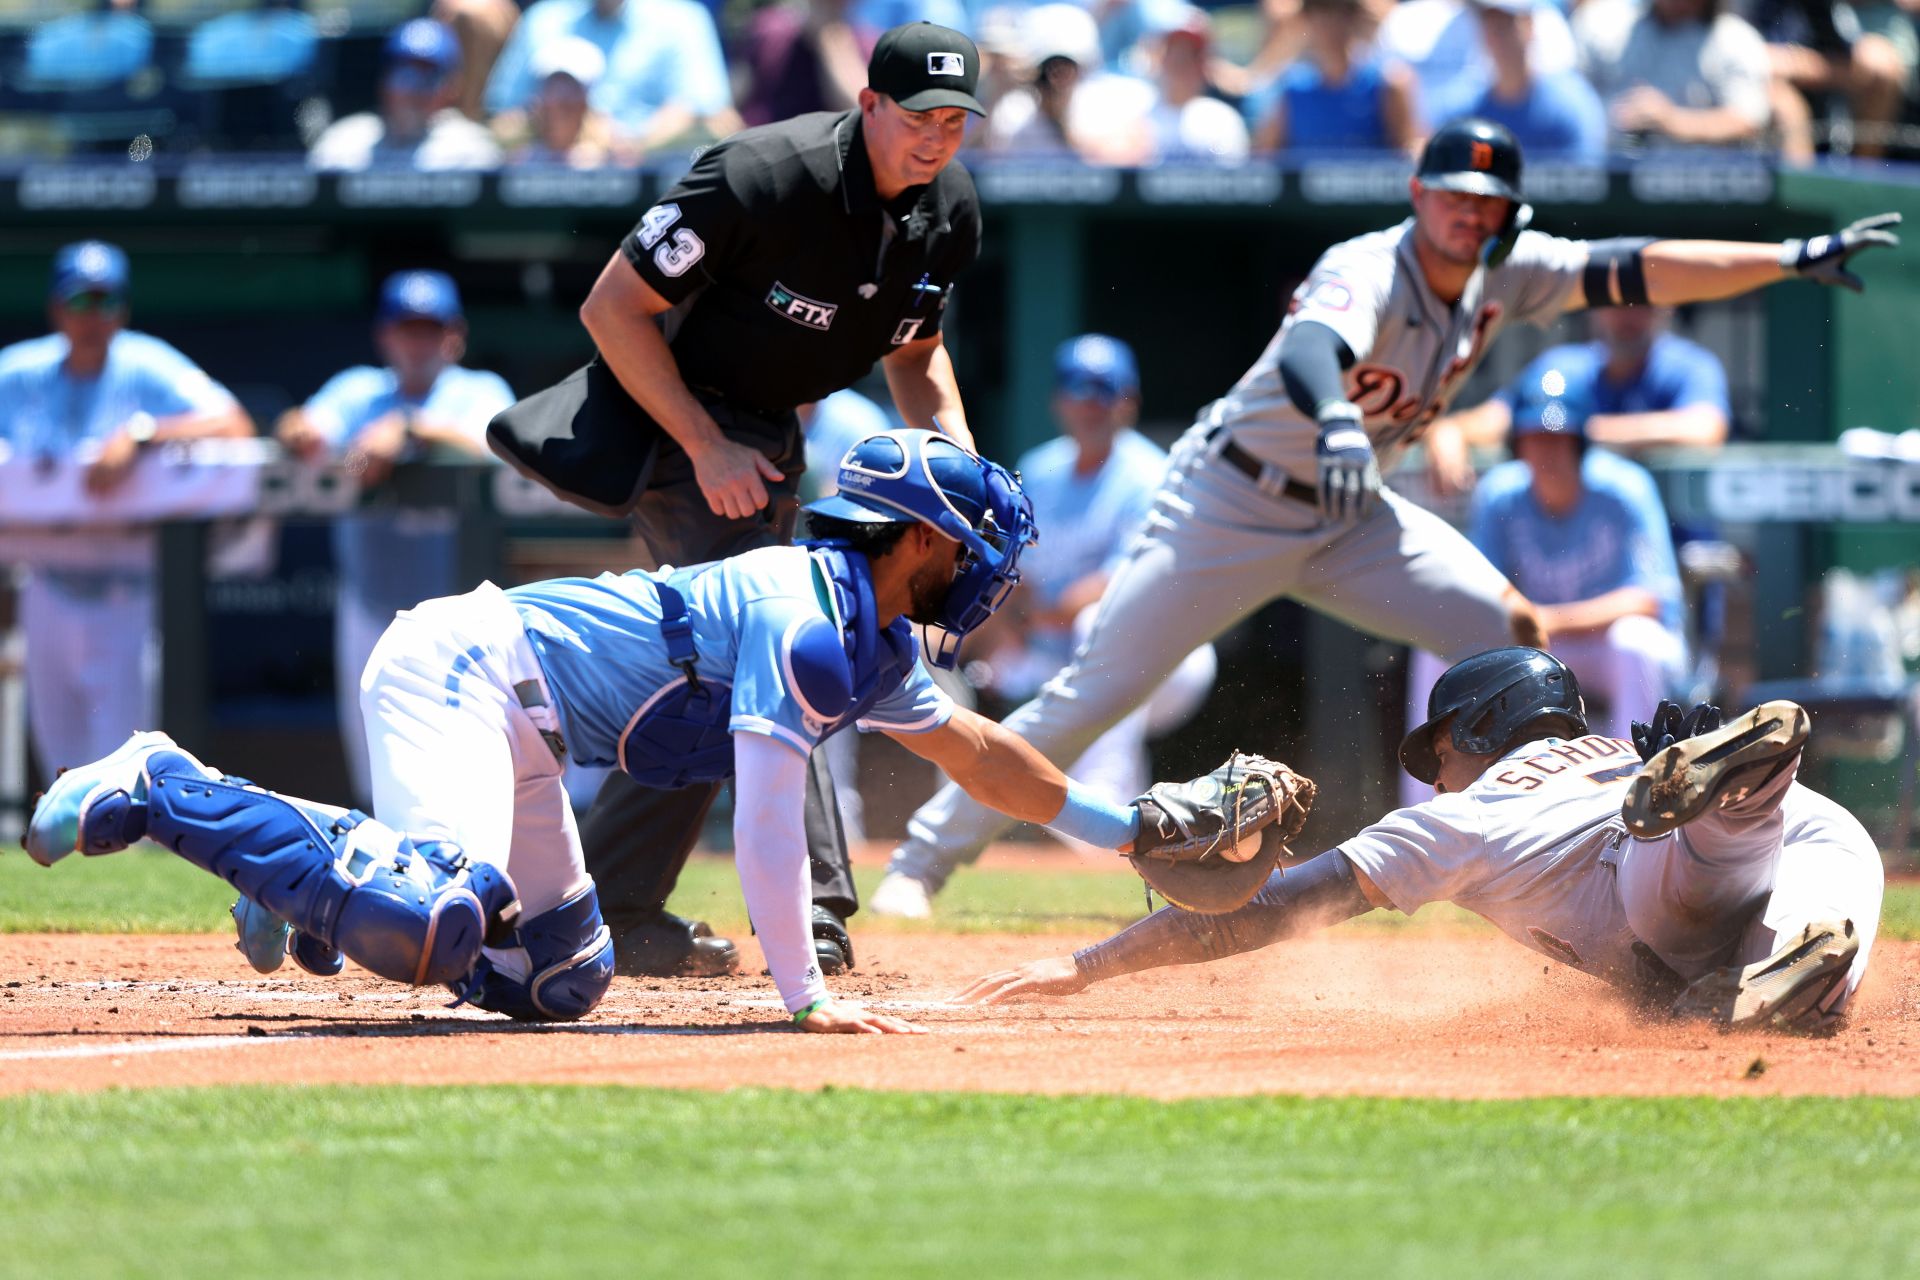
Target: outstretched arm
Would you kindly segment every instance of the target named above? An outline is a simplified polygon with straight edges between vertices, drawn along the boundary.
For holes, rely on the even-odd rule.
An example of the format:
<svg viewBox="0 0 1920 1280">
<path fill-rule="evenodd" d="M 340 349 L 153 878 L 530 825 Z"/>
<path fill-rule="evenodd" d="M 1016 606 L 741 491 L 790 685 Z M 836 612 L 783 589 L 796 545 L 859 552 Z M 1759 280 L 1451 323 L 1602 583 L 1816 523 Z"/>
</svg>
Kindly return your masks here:
<svg viewBox="0 0 1920 1280">
<path fill-rule="evenodd" d="M 1861 219 L 1832 234 L 1781 243 L 1674 240 L 1589 242 L 1590 256 L 1580 295 L 1588 306 L 1633 305 L 1672 305 L 1730 298 L 1794 276 L 1861 292 L 1865 283 L 1849 269 L 1849 258 L 1865 249 L 1898 246 L 1899 213 L 1889 213 Z"/>
<path fill-rule="evenodd" d="M 1331 849 L 1296 866 L 1275 872 L 1247 905 L 1223 914 L 1204 915 L 1169 906 L 1150 915 L 1110 938 L 1064 957 L 1052 958 L 985 976 L 960 994 L 962 1002 L 994 1003 L 1022 995 L 1074 993 L 1093 983 L 1143 969 L 1216 960 L 1310 933 L 1365 912 L 1386 901 L 1343 854 Z"/>
</svg>

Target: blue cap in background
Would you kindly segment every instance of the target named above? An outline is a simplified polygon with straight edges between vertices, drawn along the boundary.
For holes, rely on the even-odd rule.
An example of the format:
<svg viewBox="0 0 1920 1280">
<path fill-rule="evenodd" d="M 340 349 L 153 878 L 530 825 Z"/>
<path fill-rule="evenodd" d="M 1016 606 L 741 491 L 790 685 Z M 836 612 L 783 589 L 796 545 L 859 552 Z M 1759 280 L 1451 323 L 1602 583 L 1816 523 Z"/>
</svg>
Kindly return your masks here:
<svg viewBox="0 0 1920 1280">
<path fill-rule="evenodd" d="M 405 271 L 390 276 L 382 287 L 378 309 L 378 319 L 381 324 L 410 319 L 427 319 L 443 325 L 459 323 L 463 317 L 458 290 L 450 277 L 439 271 Z"/>
<path fill-rule="evenodd" d="M 388 62 L 412 61 L 430 64 L 448 74 L 460 66 L 461 56 L 457 38 L 451 29 L 443 24 L 428 18 L 417 18 L 403 24 L 392 31 L 385 45 L 385 56 Z"/>
<path fill-rule="evenodd" d="M 127 292 L 130 282 L 129 264 L 125 252 L 118 247 L 98 240 L 90 240 L 67 245 L 55 253 L 49 294 L 56 300 L 65 301 L 82 294 L 97 292 L 120 296 Z"/>
<path fill-rule="evenodd" d="M 1056 349 L 1054 364 L 1056 389 L 1072 396 L 1095 396 L 1112 399 L 1135 393 L 1138 388 L 1138 374 L 1134 356 L 1127 344 L 1113 337 L 1095 333 L 1069 339 Z"/>
<path fill-rule="evenodd" d="M 1510 432 L 1514 436 L 1537 434 L 1563 435 L 1580 440 L 1586 439 L 1586 422 L 1592 414 L 1590 388 L 1584 379 L 1570 376 L 1558 368 L 1548 368 L 1536 379 L 1521 388 L 1513 410 Z"/>
</svg>

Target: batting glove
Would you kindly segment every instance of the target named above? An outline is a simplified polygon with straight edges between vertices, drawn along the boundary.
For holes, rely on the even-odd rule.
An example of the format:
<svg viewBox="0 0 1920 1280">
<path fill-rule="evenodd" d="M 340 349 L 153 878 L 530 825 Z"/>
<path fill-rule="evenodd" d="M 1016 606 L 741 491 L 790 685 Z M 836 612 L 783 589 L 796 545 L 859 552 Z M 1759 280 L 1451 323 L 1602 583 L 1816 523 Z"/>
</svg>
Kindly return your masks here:
<svg viewBox="0 0 1920 1280">
<path fill-rule="evenodd" d="M 1643 763 L 1677 742 L 1719 729 L 1724 721 L 1722 709 L 1716 705 L 1701 702 L 1683 714 L 1678 704 L 1669 700 L 1661 700 L 1650 722 L 1631 721 L 1632 742 Z"/>
<path fill-rule="evenodd" d="M 1320 432 L 1316 447 L 1319 476 L 1319 505 L 1323 518 L 1332 523 L 1352 522 L 1368 514 L 1382 486 L 1375 452 L 1365 430 L 1361 410 L 1351 402 L 1341 401 L 1325 405 L 1319 412 Z"/>
<path fill-rule="evenodd" d="M 1864 282 L 1846 268 L 1848 258 L 1860 250 L 1873 247 L 1898 247 L 1899 236 L 1887 229 L 1901 224 L 1902 215 L 1896 212 L 1876 215 L 1856 221 L 1838 233 L 1784 242 L 1780 263 L 1783 269 L 1822 284 L 1843 286 L 1857 293 L 1864 291 Z"/>
</svg>

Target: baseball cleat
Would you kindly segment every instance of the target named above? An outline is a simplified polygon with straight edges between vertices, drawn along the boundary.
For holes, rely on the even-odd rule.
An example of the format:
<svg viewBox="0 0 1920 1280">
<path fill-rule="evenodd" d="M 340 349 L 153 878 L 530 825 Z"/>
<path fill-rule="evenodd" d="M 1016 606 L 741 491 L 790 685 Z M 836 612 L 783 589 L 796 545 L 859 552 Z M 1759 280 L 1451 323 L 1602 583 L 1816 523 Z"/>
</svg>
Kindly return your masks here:
<svg viewBox="0 0 1920 1280">
<path fill-rule="evenodd" d="M 1641 839 L 1659 838 L 1715 807 L 1726 808 L 1748 797 L 1791 765 L 1808 738 L 1810 723 L 1806 710 L 1794 702 L 1782 700 L 1762 704 L 1712 732 L 1678 742 L 1652 756 L 1635 776 L 1622 807 L 1622 817 L 1630 833 Z"/>
<path fill-rule="evenodd" d="M 868 908 L 874 915 L 905 919 L 928 919 L 931 915 L 931 894 L 923 881 L 902 872 L 888 871 L 876 887 L 868 902 Z"/>
<path fill-rule="evenodd" d="M 1834 1025 L 1830 1009 L 1844 989 L 1844 979 L 1858 952 L 1859 938 L 1850 919 L 1810 923 L 1770 957 L 1746 966 L 1725 966 L 1696 979 L 1676 998 L 1671 1010 L 1678 1016 L 1708 1019 L 1733 1028 L 1768 1027 L 1780 1030 L 1821 1031 Z"/>
<path fill-rule="evenodd" d="M 125 849 L 144 835 L 144 765 L 154 751 L 178 746 L 162 732 L 140 732 L 103 759 L 62 771 L 35 806 L 25 839 L 25 850 L 36 863 L 47 867 L 78 849 L 88 855 L 108 854 Z"/>
<path fill-rule="evenodd" d="M 247 960 L 253 969 L 262 974 L 270 974 L 280 970 L 286 958 L 291 927 L 260 905 L 242 895 L 230 910 L 238 932 L 236 948 Z"/>
<path fill-rule="evenodd" d="M 738 949 L 731 940 L 717 937 L 706 922 L 687 919 L 661 909 L 614 929 L 616 973 L 621 976 L 706 977 L 733 974 L 739 970 Z"/>
</svg>

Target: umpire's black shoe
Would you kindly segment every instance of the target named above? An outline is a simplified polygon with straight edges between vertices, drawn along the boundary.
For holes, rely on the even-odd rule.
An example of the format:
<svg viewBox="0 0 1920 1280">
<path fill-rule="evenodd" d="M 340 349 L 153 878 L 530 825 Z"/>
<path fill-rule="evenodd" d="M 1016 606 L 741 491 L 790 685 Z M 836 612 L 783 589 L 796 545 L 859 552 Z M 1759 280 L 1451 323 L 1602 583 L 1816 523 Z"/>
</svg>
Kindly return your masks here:
<svg viewBox="0 0 1920 1280">
<path fill-rule="evenodd" d="M 709 977 L 737 973 L 739 966 L 738 950 L 732 940 L 716 937 L 708 924 L 661 911 L 634 921 L 614 932 L 616 974 L 633 977 Z"/>
<path fill-rule="evenodd" d="M 851 970 L 854 966 L 854 952 L 850 934 L 841 918 L 825 906 L 815 904 L 812 909 L 812 930 L 817 961 L 824 975 L 832 975 Z"/>
</svg>

